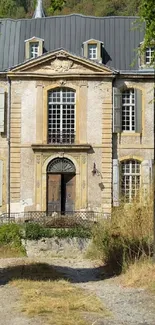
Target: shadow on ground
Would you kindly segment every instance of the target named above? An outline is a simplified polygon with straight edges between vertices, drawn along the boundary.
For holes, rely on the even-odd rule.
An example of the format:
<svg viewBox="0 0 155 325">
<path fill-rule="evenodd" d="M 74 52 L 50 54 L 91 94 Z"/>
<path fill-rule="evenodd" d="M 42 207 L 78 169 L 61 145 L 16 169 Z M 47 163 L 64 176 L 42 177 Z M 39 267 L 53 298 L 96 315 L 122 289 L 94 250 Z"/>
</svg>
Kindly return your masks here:
<svg viewBox="0 0 155 325">
<path fill-rule="evenodd" d="M 52 281 L 60 279 L 65 279 L 72 283 L 86 283 L 92 281 L 99 281 L 110 277 L 106 272 L 106 268 L 103 266 L 91 268 L 75 268 L 64 266 L 60 266 L 52 265 L 45 263 L 23 264 L 25 263 L 18 265 L 13 265 L 0 269 L 0 285 L 4 285 L 12 280 L 17 279 L 23 279 L 35 281 Z"/>
</svg>

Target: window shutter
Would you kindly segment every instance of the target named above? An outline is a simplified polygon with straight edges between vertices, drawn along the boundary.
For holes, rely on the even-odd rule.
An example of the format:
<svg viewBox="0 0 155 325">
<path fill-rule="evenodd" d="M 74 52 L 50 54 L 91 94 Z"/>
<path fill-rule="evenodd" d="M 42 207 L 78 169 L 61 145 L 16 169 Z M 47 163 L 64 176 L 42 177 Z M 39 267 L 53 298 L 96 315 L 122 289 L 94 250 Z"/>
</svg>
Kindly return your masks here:
<svg viewBox="0 0 155 325">
<path fill-rule="evenodd" d="M 0 206 L 2 206 L 2 192 L 3 178 L 3 162 L 4 161 L 0 160 Z"/>
<path fill-rule="evenodd" d="M 121 91 L 117 88 L 114 87 L 113 90 L 113 132 L 116 133 L 120 133 L 122 128 L 121 125 L 122 123 L 121 118 L 122 102 L 122 95 Z"/>
<path fill-rule="evenodd" d="M 119 187 L 120 189 L 119 180 L 119 163 L 118 159 L 113 159 L 113 206 L 118 206 L 119 204 Z"/>
<path fill-rule="evenodd" d="M 142 131 L 142 91 L 138 89 L 135 89 L 135 115 L 136 121 L 135 119 L 136 125 L 135 131 L 138 133 L 141 133 Z"/>
<path fill-rule="evenodd" d="M 5 93 L 3 88 L 0 88 L 0 132 L 4 132 L 4 99 Z"/>
<path fill-rule="evenodd" d="M 141 164 L 142 172 L 141 170 L 142 178 L 142 188 L 145 190 L 149 190 L 149 188 L 151 185 L 153 181 L 153 160 L 149 159 L 151 160 L 144 160 Z"/>
</svg>

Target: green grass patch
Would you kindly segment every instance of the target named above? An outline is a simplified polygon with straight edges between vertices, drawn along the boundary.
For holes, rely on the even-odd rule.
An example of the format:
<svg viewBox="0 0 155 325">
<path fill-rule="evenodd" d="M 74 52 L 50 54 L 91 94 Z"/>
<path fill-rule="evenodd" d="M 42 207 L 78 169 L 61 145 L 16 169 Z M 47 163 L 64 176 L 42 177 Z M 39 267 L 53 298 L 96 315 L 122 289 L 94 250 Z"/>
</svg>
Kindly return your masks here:
<svg viewBox="0 0 155 325">
<path fill-rule="evenodd" d="M 7 245 L 1 245 L 0 248 L 0 258 L 13 258 L 26 256 L 26 254 L 25 250 L 22 246 L 18 247 L 14 247 L 13 245 L 9 244 Z"/>
</svg>

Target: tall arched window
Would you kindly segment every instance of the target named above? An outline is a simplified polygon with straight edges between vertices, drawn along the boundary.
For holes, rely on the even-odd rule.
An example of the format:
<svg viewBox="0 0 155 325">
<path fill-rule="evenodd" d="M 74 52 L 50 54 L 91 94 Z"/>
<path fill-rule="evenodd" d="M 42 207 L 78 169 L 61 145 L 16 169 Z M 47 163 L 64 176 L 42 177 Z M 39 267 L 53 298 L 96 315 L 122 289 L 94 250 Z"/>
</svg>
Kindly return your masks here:
<svg viewBox="0 0 155 325">
<path fill-rule="evenodd" d="M 57 88 L 53 90 L 48 92 L 48 143 L 63 144 L 70 144 L 75 142 L 75 91 L 69 88 Z"/>
<path fill-rule="evenodd" d="M 121 163 L 121 191 L 124 198 L 126 202 L 131 202 L 132 200 L 132 198 L 136 197 L 140 188 L 141 169 L 141 165 L 139 161 L 135 160 L 126 160 Z"/>
</svg>

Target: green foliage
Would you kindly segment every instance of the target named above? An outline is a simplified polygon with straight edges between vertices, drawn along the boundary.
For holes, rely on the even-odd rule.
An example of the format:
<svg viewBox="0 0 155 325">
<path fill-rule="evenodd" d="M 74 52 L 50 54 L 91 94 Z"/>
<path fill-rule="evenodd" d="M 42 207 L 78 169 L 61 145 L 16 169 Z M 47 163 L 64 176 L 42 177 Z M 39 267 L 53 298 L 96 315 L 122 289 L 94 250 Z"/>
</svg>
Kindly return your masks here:
<svg viewBox="0 0 155 325">
<path fill-rule="evenodd" d="M 55 229 L 45 228 L 42 226 L 38 224 L 27 223 L 25 226 L 25 233 L 24 238 L 27 239 L 32 240 L 36 240 L 40 239 L 44 237 L 49 238 L 56 237 L 61 238 L 65 238 L 69 237 L 71 238 L 75 237 L 84 238 L 89 238 L 91 237 L 91 233 L 90 230 L 82 228 L 83 227 L 65 229 L 61 228 L 59 229 Z"/>
<path fill-rule="evenodd" d="M 151 45 L 152 41 L 154 41 L 155 39 L 155 1 L 153 0 L 141 0 L 140 11 L 139 10 L 140 16 L 142 21 L 145 21 L 146 25 L 145 37 L 144 42 L 144 48 Z"/>
<path fill-rule="evenodd" d="M 69 1 L 63 0 L 43 0 L 43 5 L 46 15 L 70 14 L 74 13 L 78 13 L 88 15 L 100 16 L 123 15 L 137 15 L 139 6 L 141 0 L 103 0 L 105 1 L 99 0 L 67 0 Z M 33 16 L 35 5 L 36 7 L 36 0 L 6 0 L 4 1 L 0 0 L 0 17 L 5 18 L 5 17 L 16 18 L 29 18 Z"/>
<path fill-rule="evenodd" d="M 136 15 L 138 11 L 138 5 L 139 7 L 140 0 L 106 0 L 102 1 L 100 0 L 93 1 L 95 0 L 70 0 L 66 2 L 66 4 L 61 11 L 61 14 L 79 13 L 88 15 L 101 16 L 117 16 L 122 15 L 120 16 L 132 15 Z"/>
<path fill-rule="evenodd" d="M 6 248 L 13 252 L 13 255 L 15 250 L 16 250 L 16 255 L 18 251 L 20 255 L 25 255 L 25 251 L 22 245 L 21 240 L 21 228 L 19 225 L 15 224 L 8 224 L 0 226 L 0 249 L 6 251 Z"/>
<path fill-rule="evenodd" d="M 21 229 L 19 225 L 15 224 L 5 224 L 0 227 L 0 245 L 3 244 L 7 244 L 14 243 L 16 245 L 20 245 L 21 239 Z"/>
<path fill-rule="evenodd" d="M 66 2 L 66 0 L 52 0 L 49 2 L 51 2 L 50 6 L 46 9 L 48 15 L 53 15 L 55 11 L 56 12 L 57 10 L 61 11 L 64 6 Z"/>
<path fill-rule="evenodd" d="M 44 228 L 40 225 L 39 224 L 27 223 L 25 226 L 24 238 L 27 239 L 32 239 L 37 240 L 43 237 L 44 237 Z"/>
</svg>

